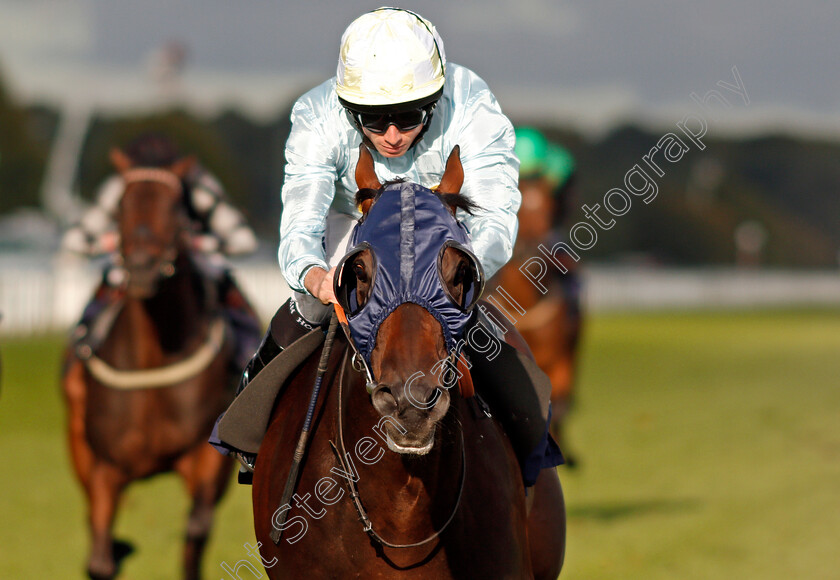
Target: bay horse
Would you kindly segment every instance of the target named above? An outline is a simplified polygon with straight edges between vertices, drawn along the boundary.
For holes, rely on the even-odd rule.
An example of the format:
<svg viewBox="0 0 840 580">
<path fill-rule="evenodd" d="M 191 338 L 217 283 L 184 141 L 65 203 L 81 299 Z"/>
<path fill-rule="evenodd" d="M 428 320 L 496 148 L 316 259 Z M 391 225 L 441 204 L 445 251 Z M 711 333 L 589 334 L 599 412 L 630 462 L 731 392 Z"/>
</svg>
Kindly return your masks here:
<svg viewBox="0 0 840 580">
<path fill-rule="evenodd" d="M 559 280 L 560 270 L 548 284 L 549 275 L 542 279 L 548 289 L 545 294 L 518 269 L 530 259 L 543 256 L 537 247 L 541 244 L 551 247 L 550 239 L 558 212 L 551 182 L 546 179 L 520 179 L 521 205 L 518 213 L 519 229 L 512 259 L 500 269 L 491 282 L 492 286 L 503 288 L 525 313 L 520 316 L 511 310 L 510 314 L 515 317 L 515 326 L 529 346 L 538 365 L 550 378 L 552 386 L 552 414 L 551 433 L 564 451 L 567 465 L 574 466 L 575 462 L 564 443 L 563 426 L 571 405 L 574 392 L 581 321 L 579 313 L 573 311 L 572 300 Z M 577 267 L 572 258 L 561 262 L 570 271 Z M 566 255 L 561 253 L 559 258 L 564 259 Z M 551 271 L 555 266 L 549 265 Z"/>
<path fill-rule="evenodd" d="M 200 577 L 201 558 L 211 527 L 215 506 L 225 492 L 234 468 L 232 460 L 217 453 L 206 441 L 215 420 L 233 398 L 236 381 L 232 362 L 235 338 L 228 322 L 222 315 L 214 287 L 189 255 L 189 226 L 182 181 L 195 159 L 182 159 L 169 168 L 137 168 L 125 154 L 115 148 L 110 158 L 126 184 L 117 217 L 120 240 L 120 257 L 128 277 L 123 296 L 109 305 L 97 320 L 109 320 L 95 348 L 72 343 L 67 353 L 62 382 L 68 413 L 69 442 L 74 470 L 86 493 L 92 546 L 86 569 L 91 578 L 111 579 L 119 572 L 112 527 L 120 494 L 131 481 L 174 470 L 181 476 L 193 501 L 187 524 L 183 564 L 183 578 L 196 579 Z"/>
<path fill-rule="evenodd" d="M 270 578 L 557 578 L 562 566 L 565 547 L 565 511 L 559 480 L 554 469 L 542 471 L 527 498 L 516 455 L 499 423 L 456 387 L 448 388 L 433 369 L 450 356 L 447 334 L 438 317 L 418 303 L 430 300 L 422 296 L 400 304 L 382 320 L 364 355 L 349 336 L 338 333 L 323 371 L 323 392 L 312 407 L 312 436 L 289 504 L 280 505 L 311 394 L 319 356 L 312 355 L 286 379 L 259 450 L 253 482 L 253 505 L 256 536 L 262 562 Z M 348 315 L 379 301 L 376 279 L 383 280 L 383 264 L 400 260 L 406 243 L 383 244 L 375 251 L 364 245 L 344 259 L 336 277 L 336 292 Z M 441 285 L 453 302 L 463 308 L 469 294 L 476 299 L 477 263 L 461 246 L 445 244 L 436 250 Z M 382 192 L 370 155 L 364 150 L 355 174 L 359 188 Z M 458 193 L 464 175 L 455 149 L 438 189 Z M 379 198 L 362 202 L 363 220 L 369 220 L 384 198 L 406 196 L 387 187 Z M 451 220 L 461 195 L 444 195 L 432 202 L 453 204 L 442 212 Z M 417 197 L 435 195 L 415 184 L 400 184 L 413 187 Z M 381 219 L 400 223 L 400 210 Z M 399 267 L 397 277 L 412 274 Z M 415 226 L 421 240 L 419 216 Z M 271 537 L 281 531 L 277 544 Z"/>
</svg>

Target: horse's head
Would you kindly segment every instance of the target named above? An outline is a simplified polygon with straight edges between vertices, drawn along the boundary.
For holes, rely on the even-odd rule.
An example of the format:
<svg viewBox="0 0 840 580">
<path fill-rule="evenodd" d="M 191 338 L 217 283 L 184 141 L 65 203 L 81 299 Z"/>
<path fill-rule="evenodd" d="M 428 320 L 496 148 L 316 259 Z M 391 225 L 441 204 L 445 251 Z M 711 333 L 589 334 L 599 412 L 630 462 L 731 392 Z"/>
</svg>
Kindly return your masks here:
<svg viewBox="0 0 840 580">
<path fill-rule="evenodd" d="M 555 207 L 554 191 L 555 185 L 548 179 L 544 177 L 537 178 L 521 178 L 519 184 L 519 188 L 522 196 L 522 200 L 518 215 L 519 228 L 518 233 L 518 239 L 521 243 L 536 244 L 544 241 L 550 232 L 556 212 Z"/>
<path fill-rule="evenodd" d="M 183 193 L 182 179 L 194 162 L 193 158 L 183 159 L 166 168 L 137 167 L 121 150 L 115 149 L 111 151 L 111 160 L 124 181 L 124 192 L 121 200 L 117 219 L 120 236 L 120 248 L 123 264 L 128 274 L 128 293 L 136 298 L 147 298 L 155 294 L 159 280 L 173 275 L 175 271 L 175 260 L 186 242 L 188 219 L 182 199 Z"/>
<path fill-rule="evenodd" d="M 394 417 L 403 430 L 386 421 L 389 448 L 400 453 L 424 454 L 432 448 L 437 424 L 449 408 L 451 388 L 456 381 L 453 357 L 483 286 L 483 274 L 479 263 L 471 251 L 467 231 L 454 217 L 457 208 L 471 210 L 474 206 L 458 192 L 464 179 L 457 148 L 451 154 L 439 189 L 447 193 L 438 194 L 415 184 L 398 182 L 381 186 L 374 172 L 373 160 L 366 149 L 362 150 L 355 177 L 360 189 L 357 199 L 364 214 L 351 239 L 351 249 L 340 264 L 336 278 L 336 295 L 347 313 L 354 342 L 369 368 L 375 383 L 370 396 L 379 415 Z"/>
</svg>

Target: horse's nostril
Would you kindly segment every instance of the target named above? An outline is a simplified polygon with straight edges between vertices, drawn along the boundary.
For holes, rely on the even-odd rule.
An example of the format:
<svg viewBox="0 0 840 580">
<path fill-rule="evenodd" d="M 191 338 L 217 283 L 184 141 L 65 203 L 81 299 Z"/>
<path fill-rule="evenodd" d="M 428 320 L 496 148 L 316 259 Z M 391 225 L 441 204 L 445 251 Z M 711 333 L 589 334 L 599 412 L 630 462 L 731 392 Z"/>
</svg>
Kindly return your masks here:
<svg viewBox="0 0 840 580">
<path fill-rule="evenodd" d="M 439 401 L 442 393 L 441 389 L 436 387 L 432 390 L 429 393 L 426 400 L 426 408 L 431 408 L 435 406 Z"/>
<path fill-rule="evenodd" d="M 440 387 L 436 387 L 431 393 L 429 406 L 430 410 L 429 418 L 436 421 L 442 418 L 446 413 L 449 407 L 450 401 L 450 396 L 449 391 Z"/>
<path fill-rule="evenodd" d="M 380 414 L 385 415 L 391 414 L 396 412 L 398 407 L 396 399 L 388 386 L 378 385 L 374 390 L 371 396 L 373 405 Z"/>
</svg>

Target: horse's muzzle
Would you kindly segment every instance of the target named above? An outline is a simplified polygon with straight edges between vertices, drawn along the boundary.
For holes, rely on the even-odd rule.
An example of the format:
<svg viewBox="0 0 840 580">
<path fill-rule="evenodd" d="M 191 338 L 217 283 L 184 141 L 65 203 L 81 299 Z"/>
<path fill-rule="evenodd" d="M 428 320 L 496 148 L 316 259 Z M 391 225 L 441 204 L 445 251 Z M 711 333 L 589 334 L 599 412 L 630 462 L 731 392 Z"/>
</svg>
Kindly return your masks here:
<svg viewBox="0 0 840 580">
<path fill-rule="evenodd" d="M 157 293 L 160 281 L 174 275 L 175 271 L 174 263 L 168 259 L 163 259 L 147 252 L 140 252 L 125 260 L 125 268 L 128 275 L 127 291 L 131 297 L 140 299 L 149 298 Z"/>
<path fill-rule="evenodd" d="M 398 428 L 390 422 L 386 422 L 384 430 L 388 438 L 387 445 L 393 451 L 404 454 L 426 454 L 433 448 L 437 422 L 445 416 L 450 404 L 450 396 L 447 390 L 439 387 L 414 385 L 410 382 L 394 387 L 378 383 L 371 394 L 372 404 L 380 415 L 394 417 L 402 428 Z"/>
</svg>

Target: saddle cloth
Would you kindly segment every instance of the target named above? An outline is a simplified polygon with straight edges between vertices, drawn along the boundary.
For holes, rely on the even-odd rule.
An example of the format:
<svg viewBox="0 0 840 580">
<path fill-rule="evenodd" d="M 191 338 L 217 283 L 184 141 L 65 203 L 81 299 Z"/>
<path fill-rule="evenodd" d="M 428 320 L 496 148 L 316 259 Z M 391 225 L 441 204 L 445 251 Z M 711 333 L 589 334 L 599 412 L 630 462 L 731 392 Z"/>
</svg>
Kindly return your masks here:
<svg viewBox="0 0 840 580">
<path fill-rule="evenodd" d="M 315 328 L 288 346 L 280 355 L 276 357 L 255 376 L 235 399 L 218 423 L 218 438 L 226 447 L 252 454 L 257 454 L 263 438 L 268 427 L 275 400 L 279 396 L 286 381 L 293 371 L 321 346 L 325 338 L 322 328 Z"/>
</svg>

